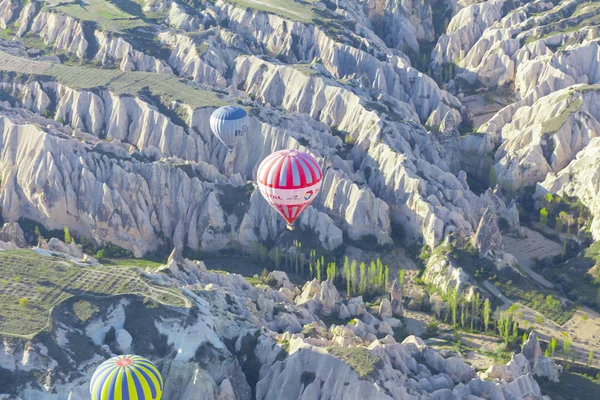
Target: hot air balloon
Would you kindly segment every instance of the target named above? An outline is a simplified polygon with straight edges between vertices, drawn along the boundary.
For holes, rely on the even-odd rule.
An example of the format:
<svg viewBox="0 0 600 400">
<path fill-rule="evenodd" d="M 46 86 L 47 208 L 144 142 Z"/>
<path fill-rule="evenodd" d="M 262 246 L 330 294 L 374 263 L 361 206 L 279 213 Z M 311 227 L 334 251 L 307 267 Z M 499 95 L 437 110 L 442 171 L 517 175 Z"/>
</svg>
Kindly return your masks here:
<svg viewBox="0 0 600 400">
<path fill-rule="evenodd" d="M 236 138 L 247 133 L 249 125 L 249 119 L 246 111 L 241 108 L 233 106 L 225 106 L 219 108 L 213 112 L 210 118 L 210 123 L 211 129 L 216 137 L 231 151 Z"/>
<path fill-rule="evenodd" d="M 154 364 L 148 360 L 142 357 L 134 355 L 120 355 L 112 358 L 106 361 L 99 366 L 93 375 L 90 386 L 91 400 L 160 400 L 162 395 L 163 385 L 162 377 Z"/>
<path fill-rule="evenodd" d="M 293 230 L 293 223 L 298 217 L 312 202 L 320 190 L 322 178 L 322 171 L 316 160 L 309 154 L 294 150 L 282 150 L 271 154 L 262 161 L 258 169 L 257 178 L 259 189 L 267 201 L 288 223 L 287 228 Z"/>
</svg>

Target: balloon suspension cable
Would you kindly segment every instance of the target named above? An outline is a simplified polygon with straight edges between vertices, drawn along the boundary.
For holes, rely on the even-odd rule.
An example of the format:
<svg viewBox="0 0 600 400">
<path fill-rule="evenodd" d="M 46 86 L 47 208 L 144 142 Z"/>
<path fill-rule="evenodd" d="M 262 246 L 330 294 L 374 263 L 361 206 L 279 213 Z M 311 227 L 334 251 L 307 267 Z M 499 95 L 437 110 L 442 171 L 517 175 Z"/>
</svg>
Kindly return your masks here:
<svg viewBox="0 0 600 400">
<path fill-rule="evenodd" d="M 295 228 L 294 228 L 293 224 L 287 224 L 286 228 L 291 231 L 294 231 Z"/>
</svg>

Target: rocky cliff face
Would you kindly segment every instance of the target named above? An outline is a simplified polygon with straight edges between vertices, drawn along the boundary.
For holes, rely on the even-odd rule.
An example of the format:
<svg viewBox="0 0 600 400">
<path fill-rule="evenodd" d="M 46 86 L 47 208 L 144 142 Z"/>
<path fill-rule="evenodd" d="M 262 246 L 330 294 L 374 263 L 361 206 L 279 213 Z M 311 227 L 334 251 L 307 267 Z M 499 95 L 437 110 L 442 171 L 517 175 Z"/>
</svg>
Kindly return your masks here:
<svg viewBox="0 0 600 400">
<path fill-rule="evenodd" d="M 597 95 L 598 91 L 599 33 L 594 18 L 598 11 L 598 4 L 575 1 L 567 3 L 533 2 L 525 3 L 497 1 L 489 1 L 466 7 L 457 12 L 432 54 L 432 67 L 436 68 L 445 63 L 456 63 L 456 74 L 448 86 L 459 92 L 467 89 L 464 82 L 488 88 L 492 94 L 499 86 L 515 92 L 516 102 L 506 104 L 477 130 L 480 134 L 466 136 L 461 145 L 463 154 L 471 167 L 471 173 L 478 169 L 489 171 L 492 165 L 499 184 L 511 190 L 538 184 L 567 170 L 567 166 L 586 153 L 586 149 L 598 134 Z M 596 206 L 582 186 L 581 191 L 570 189 L 569 193 L 583 201 L 591 210 Z M 592 232 L 596 240 L 600 235 L 595 224 Z M 553 185 L 553 194 L 561 191 L 563 186 Z M 579 173 L 571 168 L 569 173 Z"/>
<path fill-rule="evenodd" d="M 114 186 L 98 177 L 94 180 L 114 191 L 106 212 L 79 200 L 78 183 L 57 182 L 50 205 L 39 192 L 31 193 L 29 179 L 15 171 L 3 188 L 5 217 L 14 219 L 23 215 L 26 203 L 35 219 L 52 227 L 70 225 L 78 233 L 113 243 L 120 242 L 140 256 L 163 243 L 212 250 L 239 242 L 244 245 L 256 240 L 277 237 L 283 226 L 259 197 L 251 196 L 246 209 L 233 214 L 222 209 L 218 195 L 210 197 L 212 183 L 238 186 L 254 178 L 257 165 L 268 153 L 283 148 L 311 149 L 326 170 L 323 192 L 300 222 L 301 226 L 318 232 L 322 246 L 331 250 L 342 242 L 342 232 L 354 240 L 373 235 L 379 244 L 391 243 L 391 222 L 401 225 L 409 236 L 435 246 L 451 232 L 472 236 L 490 199 L 471 194 L 465 180 L 456 179 L 458 155 L 420 124 L 451 130 L 461 122 L 461 104 L 455 97 L 440 89 L 431 78 L 411 67 L 406 57 L 371 31 L 376 13 L 394 21 L 403 17 L 407 27 L 422 22 L 416 37 L 430 40 L 430 5 L 411 2 L 369 3 L 362 7 L 339 2 L 337 11 L 321 10 L 332 24 L 342 18 L 353 18 L 362 24 L 339 25 L 352 40 L 336 35 L 327 26 L 236 7 L 222 1 L 192 10 L 178 2 L 148 3 L 142 12 L 168 12 L 168 22 L 181 30 L 176 33 L 155 25 L 143 28 L 156 31 L 159 48 L 143 51 L 126 33 L 102 29 L 37 1 L 25 5 L 9 0 L 2 0 L 2 8 L 7 10 L 4 24 L 19 27 L 15 38 L 23 38 L 25 45 L 5 44 L 4 49 L 26 59 L 33 52 L 27 38 L 39 36 L 46 44 L 79 58 L 128 71 L 143 71 L 187 77 L 206 90 L 216 90 L 227 102 L 237 98 L 252 108 L 252 128 L 248 140 L 237 143 L 234 155 L 228 155 L 210 133 L 208 118 L 213 107 L 198 108 L 141 94 L 121 95 L 108 88 L 82 89 L 65 81 L 55 82 L 52 78 L 25 82 L 5 74 L 1 86 L 12 100 L 4 108 L 9 115 L 13 107 L 30 109 L 34 114 L 17 113 L 19 118 L 5 125 L 13 129 L 35 129 L 28 124 L 42 123 L 38 115 L 52 116 L 64 140 L 77 142 L 83 158 L 67 149 L 53 150 L 54 142 L 37 149 L 40 158 L 49 152 L 70 160 L 68 170 L 62 171 L 63 163 L 55 163 L 61 174 L 81 167 L 91 151 L 116 185 L 122 162 L 128 174 L 150 173 L 137 179 L 149 187 L 134 195 L 130 185 Z M 148 180 L 158 178 L 152 170 L 160 170 L 173 181 L 169 191 L 152 192 Z M 211 215 L 205 223 L 199 220 L 202 209 Z M 38 137 L 52 137 L 54 131 L 41 130 Z M 193 197 L 195 206 L 179 208 Z M 105 158 L 96 155 L 104 152 L 112 153 Z M 364 45 L 356 45 L 361 34 Z M 81 147 L 81 139 L 91 145 Z"/>
</svg>

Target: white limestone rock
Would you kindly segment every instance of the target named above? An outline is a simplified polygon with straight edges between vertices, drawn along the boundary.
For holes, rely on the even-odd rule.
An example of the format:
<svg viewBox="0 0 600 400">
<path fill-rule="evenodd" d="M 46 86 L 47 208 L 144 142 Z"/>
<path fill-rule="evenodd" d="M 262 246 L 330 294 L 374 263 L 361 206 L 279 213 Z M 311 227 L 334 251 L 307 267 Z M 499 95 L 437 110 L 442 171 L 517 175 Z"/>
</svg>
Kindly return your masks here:
<svg viewBox="0 0 600 400">
<path fill-rule="evenodd" d="M 28 244 L 25 239 L 23 230 L 17 222 L 5 222 L 0 231 L 0 240 L 4 242 L 10 242 L 14 243 L 17 247 L 22 248 L 27 247 Z"/>
</svg>

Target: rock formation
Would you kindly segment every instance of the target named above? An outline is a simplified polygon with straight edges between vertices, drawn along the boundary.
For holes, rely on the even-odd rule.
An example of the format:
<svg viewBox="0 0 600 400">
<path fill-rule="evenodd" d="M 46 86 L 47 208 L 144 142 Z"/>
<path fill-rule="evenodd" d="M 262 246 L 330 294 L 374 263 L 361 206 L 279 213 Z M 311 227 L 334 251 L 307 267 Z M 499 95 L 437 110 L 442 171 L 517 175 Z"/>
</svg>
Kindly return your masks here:
<svg viewBox="0 0 600 400">
<path fill-rule="evenodd" d="M 497 254 L 503 249 L 502 240 L 502 236 L 498 227 L 495 215 L 488 209 L 484 212 L 474 237 L 473 238 L 473 246 L 478 251 L 481 256 L 485 256 L 494 259 L 496 254 Z"/>
<path fill-rule="evenodd" d="M 14 243 L 17 247 L 22 248 L 26 247 L 28 245 L 25 239 L 23 231 L 18 223 L 14 222 L 6 222 L 2 227 L 0 231 L 0 241 L 6 242 L 10 242 Z"/>
</svg>

